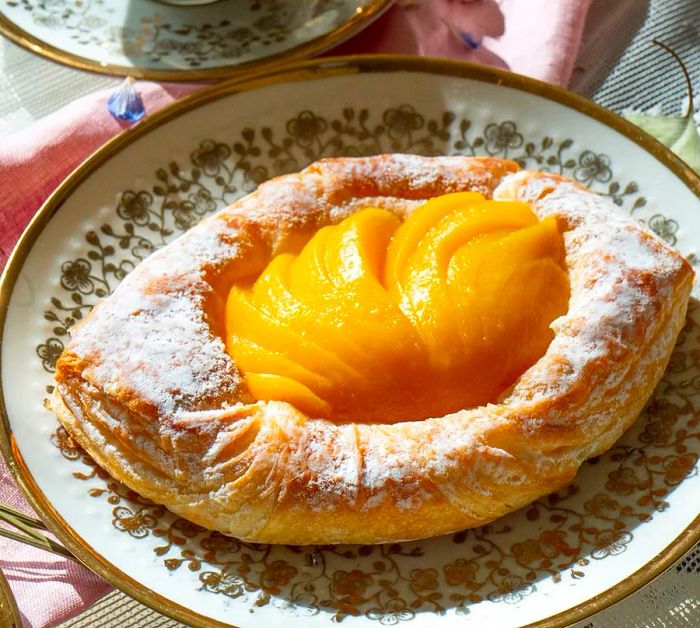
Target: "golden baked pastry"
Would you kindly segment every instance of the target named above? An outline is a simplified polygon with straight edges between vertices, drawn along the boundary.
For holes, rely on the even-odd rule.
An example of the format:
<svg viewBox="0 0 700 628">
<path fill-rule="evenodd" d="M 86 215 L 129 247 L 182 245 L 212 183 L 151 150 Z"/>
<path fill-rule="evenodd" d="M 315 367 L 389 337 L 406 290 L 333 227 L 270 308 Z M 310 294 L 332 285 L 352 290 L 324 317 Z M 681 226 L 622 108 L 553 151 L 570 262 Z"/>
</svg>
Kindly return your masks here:
<svg viewBox="0 0 700 628">
<path fill-rule="evenodd" d="M 202 526 L 251 541 L 295 544 L 374 543 L 432 536 L 483 524 L 518 508 L 570 481 L 583 461 L 608 449 L 634 421 L 662 374 L 684 319 L 694 272 L 679 254 L 604 198 L 556 175 L 518 170 L 514 162 L 483 158 L 386 155 L 366 158 L 323 160 L 299 173 L 277 178 L 203 222 L 138 266 L 110 297 L 72 330 L 72 338 L 58 362 L 51 406 L 64 426 L 101 466 L 134 490 Z"/>
</svg>

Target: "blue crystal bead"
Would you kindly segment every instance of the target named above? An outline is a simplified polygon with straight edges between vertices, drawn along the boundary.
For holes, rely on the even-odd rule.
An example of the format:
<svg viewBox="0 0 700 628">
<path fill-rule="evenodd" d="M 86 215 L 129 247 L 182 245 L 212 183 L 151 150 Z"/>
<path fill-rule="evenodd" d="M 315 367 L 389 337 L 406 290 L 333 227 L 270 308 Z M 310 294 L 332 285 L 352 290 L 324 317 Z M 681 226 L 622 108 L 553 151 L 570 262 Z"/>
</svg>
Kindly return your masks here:
<svg viewBox="0 0 700 628">
<path fill-rule="evenodd" d="M 135 122 L 141 119 L 145 114 L 145 108 L 140 95 L 136 89 L 132 77 L 127 77 L 114 92 L 109 98 L 107 106 L 110 113 L 117 119 L 131 122 Z"/>
</svg>

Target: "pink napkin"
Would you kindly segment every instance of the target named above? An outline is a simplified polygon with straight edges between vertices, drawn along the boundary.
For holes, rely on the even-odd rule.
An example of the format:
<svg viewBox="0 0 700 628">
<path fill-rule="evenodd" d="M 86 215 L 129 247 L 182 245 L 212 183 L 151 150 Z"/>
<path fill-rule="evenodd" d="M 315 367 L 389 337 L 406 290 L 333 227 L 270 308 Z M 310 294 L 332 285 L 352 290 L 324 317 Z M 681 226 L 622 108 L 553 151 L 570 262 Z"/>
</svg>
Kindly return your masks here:
<svg viewBox="0 0 700 628">
<path fill-rule="evenodd" d="M 46 626 L 53 625 L 71 617 L 109 591 L 111 587 L 106 582 L 78 563 L 32 547 L 5 539 L 0 537 L 0 567 L 8 580 L 17 602 L 25 626 Z M 4 462 L 0 456 L 0 502 L 31 516 L 36 516 L 14 483 Z"/>
<path fill-rule="evenodd" d="M 561 85 L 567 84 L 573 68 L 590 0 L 405 0 L 395 5 L 367 29 L 328 54 L 396 52 L 449 57 L 502 67 Z M 41 120 L 28 129 L 2 140 L 0 150 L 0 262 L 1 269 L 18 237 L 36 210 L 61 180 L 99 146 L 128 126 L 113 119 L 105 109 L 109 92 L 103 91 L 79 99 L 67 107 Z M 80 564 L 0 538 L 0 567 L 7 576 L 27 626 L 51 626 L 74 616 L 105 594 L 111 587 Z M 144 83 L 138 84 L 147 112 L 151 113 L 176 99 L 201 87 L 197 85 Z M 31 509 L 12 480 L 4 461 L 0 460 L 0 501 L 33 516 Z"/>
<path fill-rule="evenodd" d="M 446 57 L 495 66 L 566 87 L 570 79 L 579 48 L 587 13 L 592 0 L 404 0 L 398 2 L 383 16 L 355 37 L 333 50 L 331 54 L 402 53 Z"/>
</svg>

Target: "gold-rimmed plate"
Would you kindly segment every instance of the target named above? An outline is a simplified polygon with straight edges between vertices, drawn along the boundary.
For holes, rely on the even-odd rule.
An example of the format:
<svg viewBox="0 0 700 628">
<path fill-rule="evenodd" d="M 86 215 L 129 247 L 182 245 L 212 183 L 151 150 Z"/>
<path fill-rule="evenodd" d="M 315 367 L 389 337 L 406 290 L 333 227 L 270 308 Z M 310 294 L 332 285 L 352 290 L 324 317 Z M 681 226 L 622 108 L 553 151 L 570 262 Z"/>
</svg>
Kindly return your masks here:
<svg viewBox="0 0 700 628">
<path fill-rule="evenodd" d="M 114 482 L 77 447 L 41 404 L 51 389 L 52 367 L 64 344 L 68 328 L 113 288 L 136 263 L 208 214 L 279 173 L 293 171 L 320 157 L 393 152 L 432 154 L 482 154 L 517 159 L 524 167 L 546 169 L 569 176 L 605 195 L 651 227 L 695 262 L 700 232 L 700 181 L 683 163 L 657 143 L 615 115 L 561 89 L 501 71 L 445 61 L 399 57 L 369 57 L 306 62 L 284 72 L 221 85 L 177 103 L 106 145 L 70 176 L 42 208 L 17 246 L 0 284 L 2 336 L 1 376 L 5 415 L 0 440 L 6 458 L 36 508 L 62 540 L 88 566 L 136 598 L 190 624 L 207 625 L 218 622 L 244 626 L 320 626 L 343 620 L 356 625 L 473 626 L 560 625 L 581 619 L 639 588 L 674 562 L 699 538 L 697 461 L 700 448 L 700 309 L 694 302 L 669 369 L 640 420 L 609 453 L 585 465 L 572 485 L 486 527 L 434 539 L 390 545 L 301 548 L 244 543 L 197 528 Z"/>
<path fill-rule="evenodd" d="M 122 2 L 106 2 L 102 0 L 8 0 L 0 11 L 0 32 L 15 42 L 36 53 L 77 68 L 103 73 L 159 80 L 187 81 L 212 79 L 242 74 L 318 54 L 345 40 L 369 24 L 391 4 L 392 0 L 223 0 L 191 6 L 177 6 L 175 1 L 129 0 Z"/>
</svg>

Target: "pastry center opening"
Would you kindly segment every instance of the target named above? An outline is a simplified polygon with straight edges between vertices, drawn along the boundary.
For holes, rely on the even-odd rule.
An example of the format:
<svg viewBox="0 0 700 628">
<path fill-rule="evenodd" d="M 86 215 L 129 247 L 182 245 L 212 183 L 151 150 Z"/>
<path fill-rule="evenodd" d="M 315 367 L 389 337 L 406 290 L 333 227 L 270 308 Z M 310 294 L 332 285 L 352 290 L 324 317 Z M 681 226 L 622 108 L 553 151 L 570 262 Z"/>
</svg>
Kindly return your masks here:
<svg viewBox="0 0 700 628">
<path fill-rule="evenodd" d="M 310 416 L 342 422 L 393 422 L 423 419 L 493 402 L 544 354 L 553 337 L 550 322 L 567 311 L 570 285 L 564 264 L 564 243 L 553 218 L 539 220 L 526 203 L 488 200 L 474 192 L 437 196 L 416 209 L 403 223 L 389 211 L 371 207 L 355 213 L 338 224 L 321 228 L 299 253 L 275 256 L 251 287 L 233 286 L 227 301 L 226 348 L 244 374 L 250 392 L 257 400 L 284 400 Z"/>
</svg>

